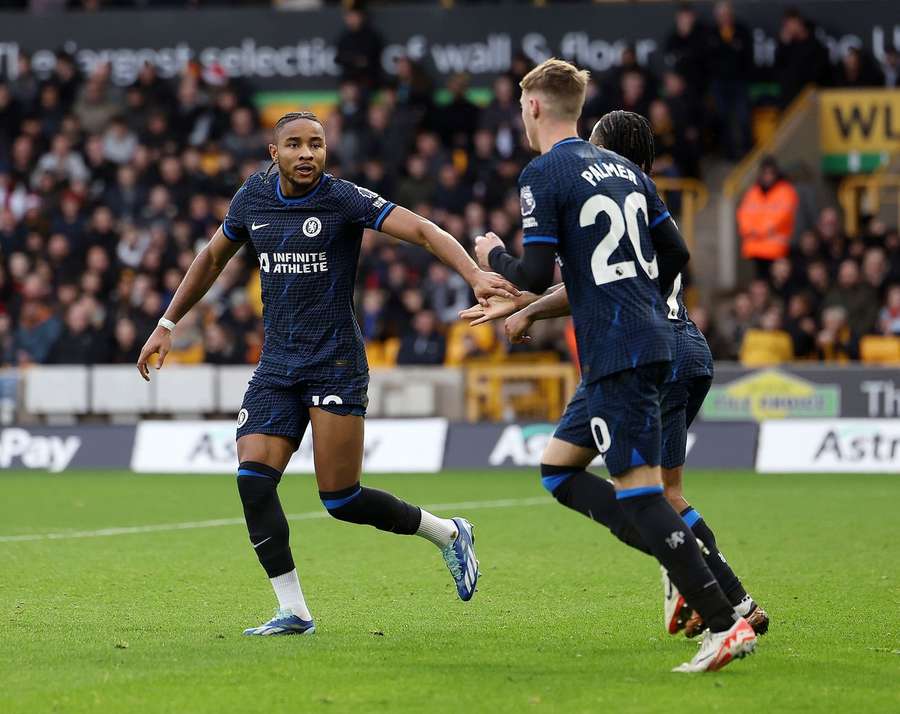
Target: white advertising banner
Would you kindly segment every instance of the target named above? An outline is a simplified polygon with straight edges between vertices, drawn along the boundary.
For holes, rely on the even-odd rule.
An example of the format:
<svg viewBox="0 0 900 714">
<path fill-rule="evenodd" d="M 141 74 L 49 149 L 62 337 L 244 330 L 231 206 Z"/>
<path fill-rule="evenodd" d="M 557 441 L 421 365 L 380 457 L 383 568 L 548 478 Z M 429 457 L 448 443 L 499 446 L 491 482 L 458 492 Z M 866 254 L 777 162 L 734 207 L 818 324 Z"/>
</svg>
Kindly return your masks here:
<svg viewBox="0 0 900 714">
<path fill-rule="evenodd" d="M 788 472 L 885 473 L 900 473 L 900 419 L 799 419 L 762 422 L 759 436 L 756 469 L 762 473 Z"/>
<path fill-rule="evenodd" d="M 226 473 L 236 471 L 238 464 L 235 441 L 235 423 L 231 421 L 144 421 L 138 425 L 131 465 L 132 471 L 148 473 Z M 397 419 L 375 419 L 366 421 L 363 470 L 368 473 L 437 472 L 442 467 L 448 422 L 442 418 L 409 420 Z M 307 429 L 304 439 L 288 465 L 287 473 L 314 473 L 311 429 Z"/>
</svg>

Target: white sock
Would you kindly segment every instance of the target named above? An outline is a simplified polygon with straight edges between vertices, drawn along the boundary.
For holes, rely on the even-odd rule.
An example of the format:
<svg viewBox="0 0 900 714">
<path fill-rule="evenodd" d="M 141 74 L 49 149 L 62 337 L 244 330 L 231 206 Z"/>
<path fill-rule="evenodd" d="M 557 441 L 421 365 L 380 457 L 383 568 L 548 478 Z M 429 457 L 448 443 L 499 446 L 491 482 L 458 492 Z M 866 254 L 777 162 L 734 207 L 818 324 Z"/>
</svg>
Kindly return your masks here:
<svg viewBox="0 0 900 714">
<path fill-rule="evenodd" d="M 751 612 L 755 604 L 751 596 L 748 593 L 734 608 L 735 612 L 742 617 L 748 616 Z"/>
<path fill-rule="evenodd" d="M 416 534 L 428 540 L 440 548 L 444 548 L 455 539 L 458 533 L 456 525 L 452 520 L 440 518 L 420 508 L 421 512 L 421 522 Z"/>
<path fill-rule="evenodd" d="M 306 604 L 300 585 L 298 574 L 296 568 L 289 572 L 270 579 L 281 609 L 291 610 L 296 616 L 308 621 L 312 620 L 311 614 Z"/>
</svg>

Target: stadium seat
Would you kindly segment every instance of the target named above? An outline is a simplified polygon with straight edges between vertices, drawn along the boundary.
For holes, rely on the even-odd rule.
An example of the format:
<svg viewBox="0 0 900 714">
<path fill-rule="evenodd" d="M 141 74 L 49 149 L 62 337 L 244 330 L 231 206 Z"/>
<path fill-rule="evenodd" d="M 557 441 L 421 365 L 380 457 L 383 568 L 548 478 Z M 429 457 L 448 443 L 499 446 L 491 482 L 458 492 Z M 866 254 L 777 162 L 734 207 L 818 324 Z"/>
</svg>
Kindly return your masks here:
<svg viewBox="0 0 900 714">
<path fill-rule="evenodd" d="M 740 361 L 742 365 L 749 367 L 774 366 L 793 360 L 793 347 L 790 335 L 782 330 L 772 331 L 753 329 L 748 329 L 745 334 L 740 351 Z"/>
<path fill-rule="evenodd" d="M 153 375 L 156 386 L 153 411 L 161 413 L 176 413 L 199 414 L 214 411 L 216 406 L 215 392 L 216 368 L 210 365 L 178 366 L 172 365 Z"/>
<path fill-rule="evenodd" d="M 458 321 L 448 327 L 447 340 L 447 348 L 445 358 L 445 366 L 458 366 L 464 362 L 468 353 L 467 343 L 469 339 L 474 340 L 475 344 L 479 350 L 485 353 L 491 353 L 496 345 L 496 337 L 495 326 L 491 323 L 470 327 L 468 321 Z"/>
<path fill-rule="evenodd" d="M 217 411 L 226 414 L 235 414 L 240 409 L 247 386 L 254 370 L 253 365 L 235 365 L 231 366 L 222 366 L 218 368 L 216 376 L 217 382 Z"/>
<path fill-rule="evenodd" d="M 860 359 L 864 362 L 872 364 L 900 364 L 900 337 L 894 336 L 867 335 L 862 338 L 860 342 Z"/>
<path fill-rule="evenodd" d="M 139 378 L 134 365 L 99 365 L 92 368 L 91 375 L 90 402 L 90 411 L 95 414 L 130 414 L 137 415 L 149 412 L 152 406 L 152 392 L 155 386 L 155 380 L 147 382 Z"/>
<path fill-rule="evenodd" d="M 387 366 L 386 362 L 384 342 L 376 341 L 368 341 L 365 345 L 367 360 L 370 368 L 375 368 Z"/>
<path fill-rule="evenodd" d="M 384 341 L 384 366 L 392 367 L 396 365 L 401 343 L 400 338 L 390 338 Z"/>
<path fill-rule="evenodd" d="M 84 414 L 88 412 L 89 369 L 85 366 L 63 365 L 58 366 L 36 365 L 24 370 L 25 394 L 25 410 L 31 414 Z"/>
<path fill-rule="evenodd" d="M 172 350 L 168 355 L 166 359 L 169 364 L 200 364 L 204 361 L 205 353 L 203 342 L 198 341 L 186 349 L 180 350 Z"/>
</svg>

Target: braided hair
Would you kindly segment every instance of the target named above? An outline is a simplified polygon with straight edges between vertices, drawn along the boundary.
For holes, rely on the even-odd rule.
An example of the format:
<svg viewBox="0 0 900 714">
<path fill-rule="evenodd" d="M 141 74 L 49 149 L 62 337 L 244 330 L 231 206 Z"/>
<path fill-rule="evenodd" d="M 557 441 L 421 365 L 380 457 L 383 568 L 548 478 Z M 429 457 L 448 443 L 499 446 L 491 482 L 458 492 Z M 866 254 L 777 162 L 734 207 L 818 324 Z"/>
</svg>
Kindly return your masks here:
<svg viewBox="0 0 900 714">
<path fill-rule="evenodd" d="M 305 111 L 289 112 L 280 117 L 276 122 L 273 128 L 273 138 L 277 144 L 277 137 L 278 133 L 284 126 L 293 121 L 301 119 L 309 120 L 318 123 L 324 128 L 324 124 L 313 112 Z M 278 163 L 273 159 L 264 176 L 268 177 L 271 171 Z"/>
<path fill-rule="evenodd" d="M 652 129 L 647 119 L 639 114 L 622 110 L 617 110 L 605 114 L 595 125 L 590 139 L 591 143 L 610 150 L 623 156 L 638 165 L 645 173 L 649 174 L 655 157 L 655 150 Z"/>
</svg>

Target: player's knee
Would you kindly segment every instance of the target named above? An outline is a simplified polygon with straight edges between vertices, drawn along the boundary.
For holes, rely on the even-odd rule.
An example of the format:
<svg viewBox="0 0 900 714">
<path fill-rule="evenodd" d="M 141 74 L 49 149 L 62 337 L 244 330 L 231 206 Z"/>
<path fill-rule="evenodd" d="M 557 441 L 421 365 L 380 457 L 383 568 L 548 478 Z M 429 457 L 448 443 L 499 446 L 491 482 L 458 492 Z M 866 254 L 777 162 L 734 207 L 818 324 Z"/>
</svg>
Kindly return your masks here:
<svg viewBox="0 0 900 714">
<path fill-rule="evenodd" d="M 247 461 L 240 464 L 238 469 L 237 484 L 242 503 L 245 507 L 256 508 L 264 506 L 274 495 L 282 474 L 277 470 L 265 464 Z"/>
<path fill-rule="evenodd" d="M 342 490 L 328 492 L 320 491 L 319 495 L 323 505 L 330 515 L 338 520 L 354 523 L 366 523 L 362 509 L 362 502 L 359 498 L 362 494 L 362 488 L 358 482 Z"/>
<path fill-rule="evenodd" d="M 277 488 L 281 475 L 278 470 L 258 462 L 241 462 L 238 472 L 237 484 L 251 541 L 255 543 L 264 542 L 269 544 L 263 549 L 256 552 L 262 560 L 274 553 L 278 553 L 287 546 L 289 539 L 289 525 L 278 501 Z"/>
<path fill-rule="evenodd" d="M 546 464 L 542 463 L 540 468 L 541 472 L 541 484 L 549 493 L 558 499 L 565 486 L 566 482 L 580 469 L 570 466 L 561 466 Z"/>
</svg>

